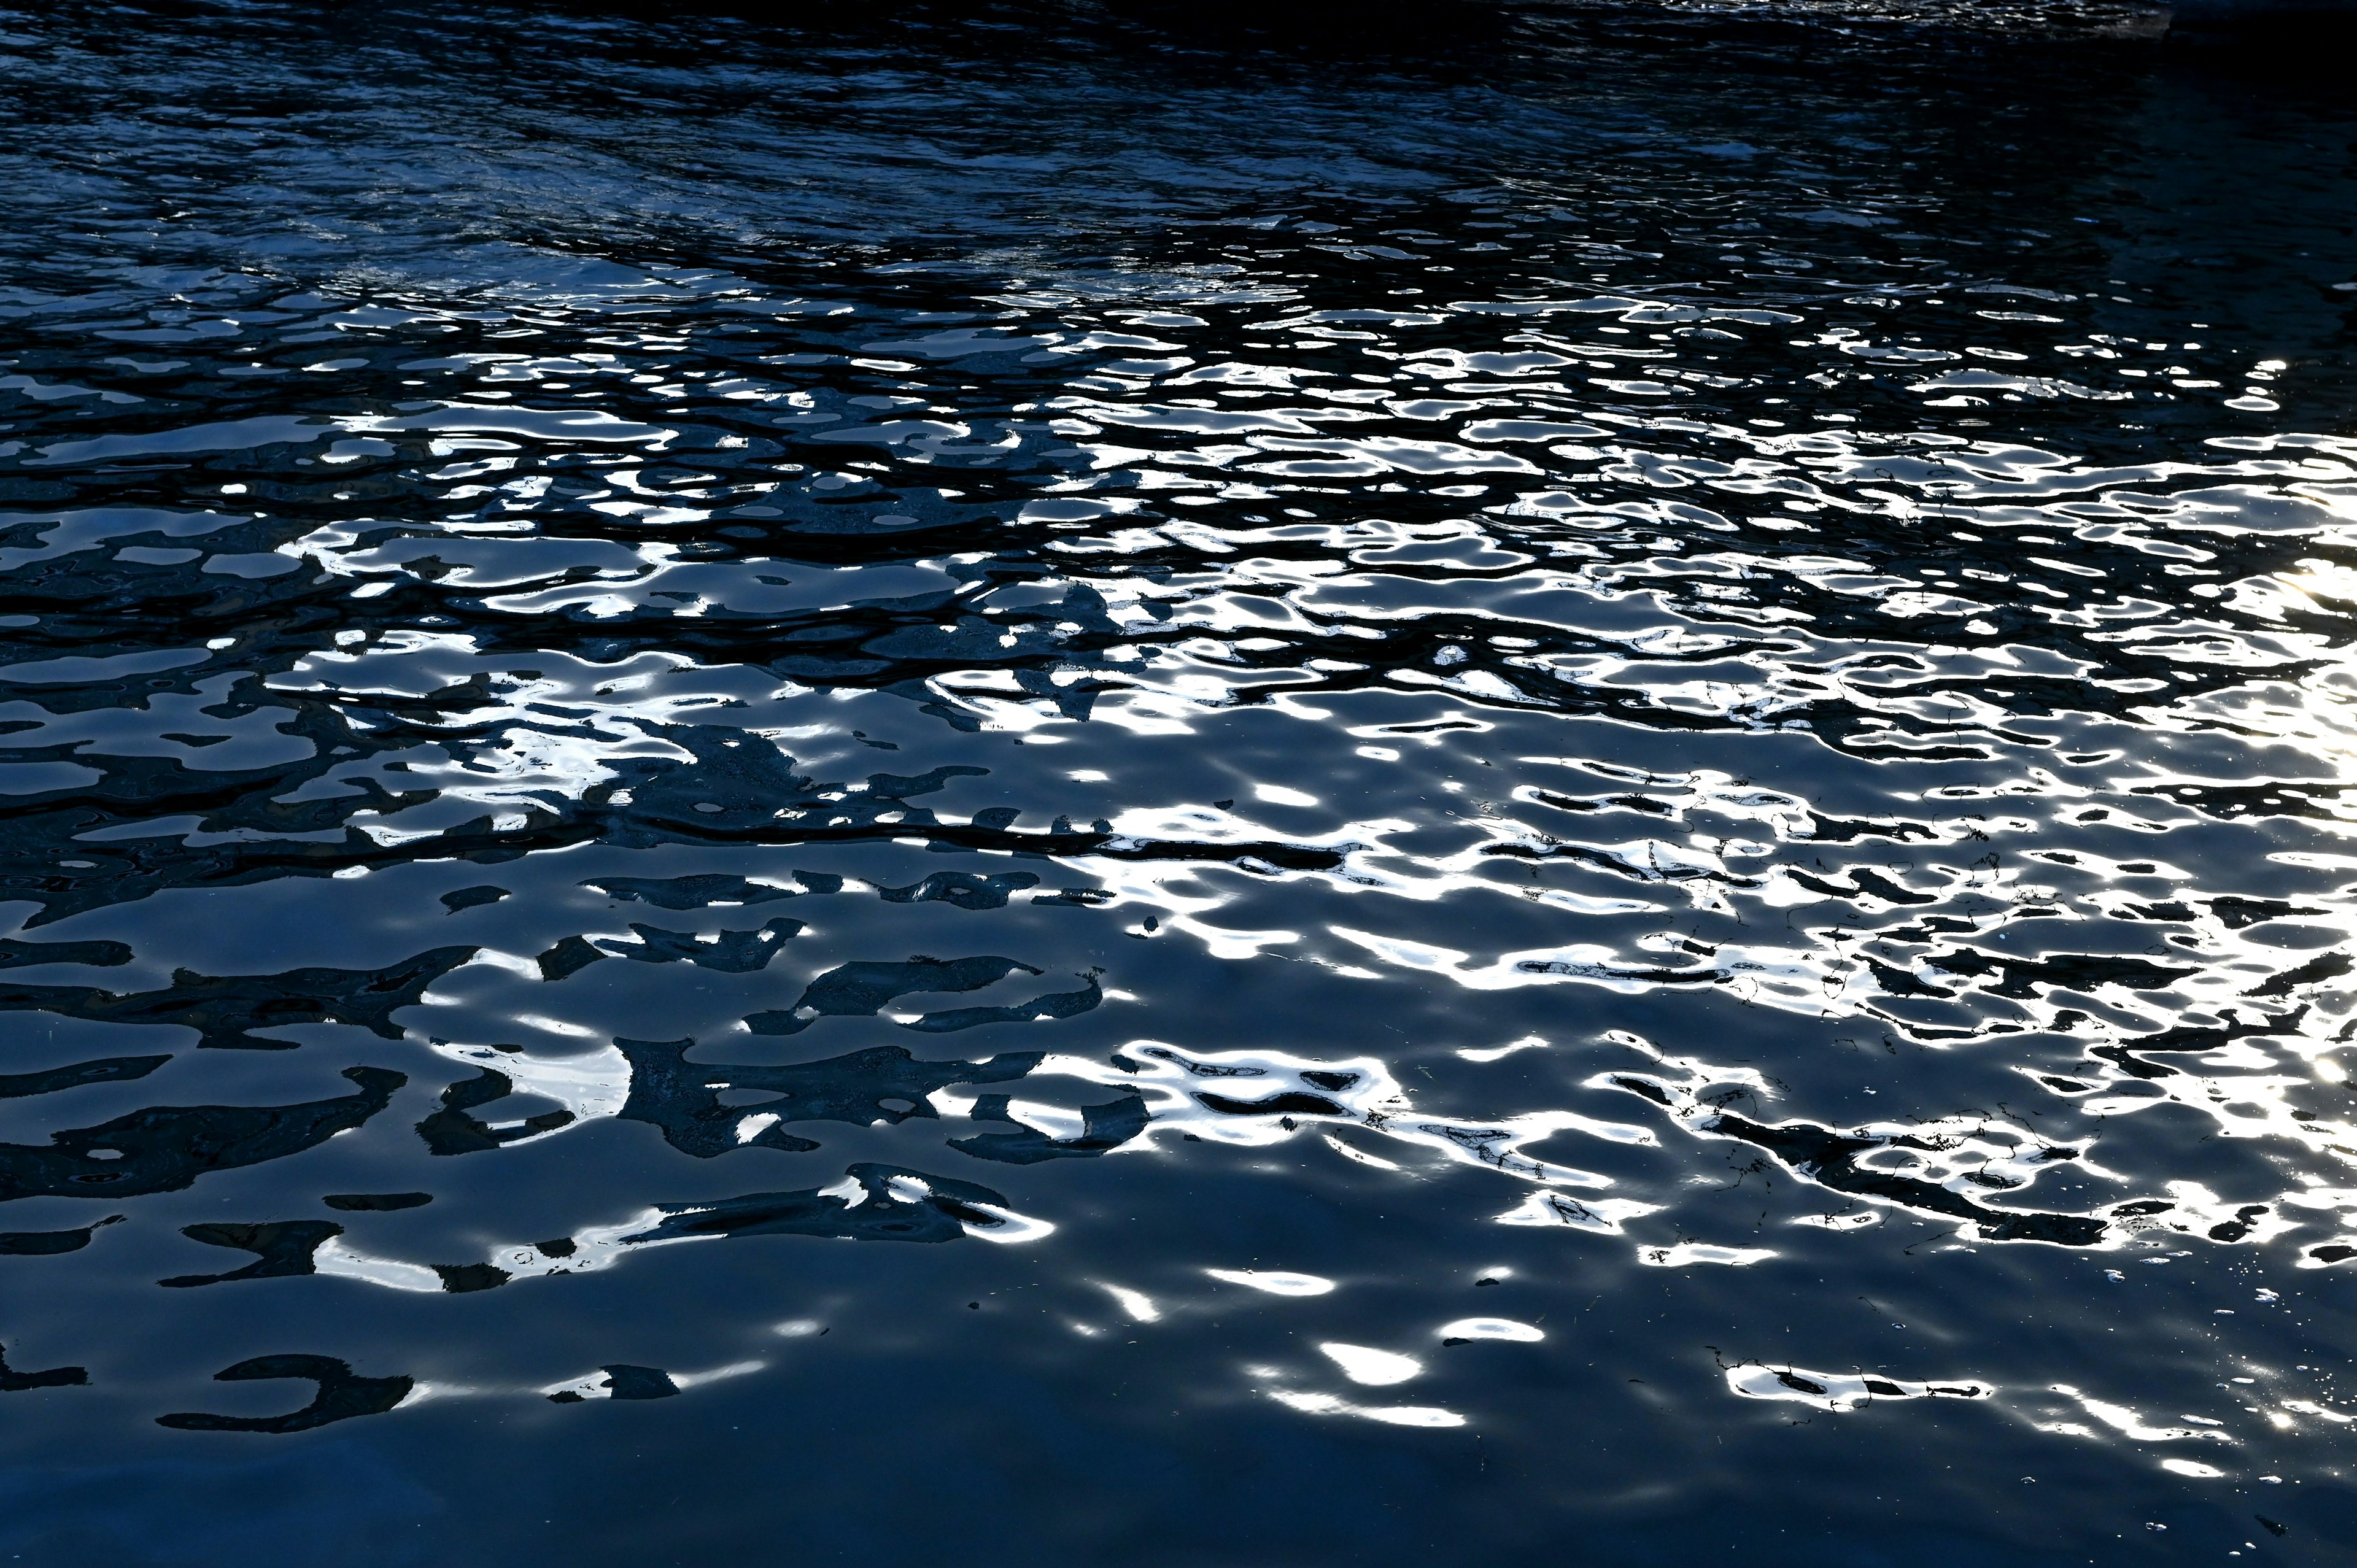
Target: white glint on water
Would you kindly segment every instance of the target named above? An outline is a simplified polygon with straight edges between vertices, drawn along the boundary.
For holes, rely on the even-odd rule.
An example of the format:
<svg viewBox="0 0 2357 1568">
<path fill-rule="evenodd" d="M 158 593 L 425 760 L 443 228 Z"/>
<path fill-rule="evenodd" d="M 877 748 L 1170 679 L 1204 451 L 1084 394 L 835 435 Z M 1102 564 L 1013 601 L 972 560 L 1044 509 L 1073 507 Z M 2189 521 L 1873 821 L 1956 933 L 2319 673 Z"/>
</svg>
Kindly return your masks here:
<svg viewBox="0 0 2357 1568">
<path fill-rule="evenodd" d="M 1466 1418 L 1458 1412 L 1437 1407 L 1405 1406 L 1376 1407 L 1363 1406 L 1330 1394 L 1277 1390 L 1270 1391 L 1270 1397 L 1286 1407 L 1306 1414 L 1352 1416 L 1391 1425 L 1432 1428 L 1452 1428 L 1466 1425 Z"/>
<path fill-rule="evenodd" d="M 1677 1268 L 1698 1264 L 1747 1268 L 1778 1256 L 1774 1250 L 1767 1249 L 1729 1247 L 1699 1242 L 1683 1242 L 1666 1247 L 1639 1247 L 1636 1251 L 1637 1261 L 1651 1267 Z"/>
<path fill-rule="evenodd" d="M 1204 1273 L 1211 1278 L 1274 1295 L 1301 1297 L 1325 1295 L 1336 1289 L 1334 1282 L 1318 1276 L 1278 1271 L 1205 1269 Z"/>
<path fill-rule="evenodd" d="M 1455 1053 L 1463 1059 L 1479 1063 L 1486 1063 L 1502 1059 L 1519 1051 L 1545 1047 L 1550 1042 L 1538 1035 L 1529 1035 L 1501 1046 L 1478 1048 L 1460 1048 Z"/>
<path fill-rule="evenodd" d="M 1152 1298 L 1140 1292 L 1125 1287 L 1100 1282 L 1100 1287 L 1108 1293 L 1125 1314 L 1133 1320 L 1141 1323 L 1153 1323 L 1160 1320 L 1162 1313 Z"/>
<path fill-rule="evenodd" d="M 1407 1380 L 1420 1374 L 1424 1365 L 1415 1358 L 1377 1348 L 1338 1342 L 1326 1342 L 1318 1346 L 1319 1350 L 1336 1363 L 1351 1381 L 1371 1386 L 1385 1386 Z"/>
<path fill-rule="evenodd" d="M 1864 1372 L 1830 1373 L 1790 1366 L 1748 1363 L 1726 1369 L 1725 1377 L 1730 1391 L 1742 1398 L 1802 1403 L 1832 1412 L 1861 1410 L 1878 1402 L 1935 1399 L 1980 1400 L 1989 1398 L 1996 1391 L 1992 1386 L 1973 1380 L 1912 1380 Z"/>
<path fill-rule="evenodd" d="M 1435 1333 L 1444 1340 L 1491 1340 L 1519 1343 L 1538 1343 L 1545 1338 L 1545 1333 L 1534 1325 L 1498 1317 L 1469 1317 L 1454 1320 L 1440 1326 Z"/>
</svg>

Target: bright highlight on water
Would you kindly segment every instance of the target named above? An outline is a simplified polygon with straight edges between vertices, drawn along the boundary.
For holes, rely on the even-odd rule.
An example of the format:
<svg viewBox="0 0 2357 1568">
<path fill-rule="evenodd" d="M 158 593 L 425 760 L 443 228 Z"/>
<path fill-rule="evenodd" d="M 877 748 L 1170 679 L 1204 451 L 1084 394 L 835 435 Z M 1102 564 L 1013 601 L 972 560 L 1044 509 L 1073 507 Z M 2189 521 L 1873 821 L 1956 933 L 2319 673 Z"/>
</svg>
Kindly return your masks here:
<svg viewBox="0 0 2357 1568">
<path fill-rule="evenodd" d="M 2357 749 L 2357 100 L 2233 17 L 2086 3 L 1411 7 L 1340 19 L 1096 5 L 696 13 L 393 6 L 61 6 L 0 19 L 0 1555 L 32 1563 L 1169 1565 L 2336 1563 L 2357 1525 L 2346 1367 L 2356 1254 Z"/>
</svg>

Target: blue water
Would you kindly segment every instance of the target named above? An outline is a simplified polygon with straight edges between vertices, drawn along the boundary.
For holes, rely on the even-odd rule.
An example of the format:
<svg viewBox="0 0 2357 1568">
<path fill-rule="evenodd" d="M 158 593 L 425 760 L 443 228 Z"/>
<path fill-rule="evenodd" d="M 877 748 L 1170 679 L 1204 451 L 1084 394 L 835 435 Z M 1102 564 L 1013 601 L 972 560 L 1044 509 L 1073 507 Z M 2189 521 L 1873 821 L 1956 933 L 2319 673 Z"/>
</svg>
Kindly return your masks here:
<svg viewBox="0 0 2357 1568">
<path fill-rule="evenodd" d="M 1465 1564 L 1992 1565 L 2357 1561 L 2352 935 L 2357 925 L 2357 103 L 2336 71 L 2166 46 L 2140 8 L 1891 4 L 1335 10 L 819 5 L 791 11 L 188 3 L 0 16 L 0 1557 L 37 1564 Z"/>
</svg>

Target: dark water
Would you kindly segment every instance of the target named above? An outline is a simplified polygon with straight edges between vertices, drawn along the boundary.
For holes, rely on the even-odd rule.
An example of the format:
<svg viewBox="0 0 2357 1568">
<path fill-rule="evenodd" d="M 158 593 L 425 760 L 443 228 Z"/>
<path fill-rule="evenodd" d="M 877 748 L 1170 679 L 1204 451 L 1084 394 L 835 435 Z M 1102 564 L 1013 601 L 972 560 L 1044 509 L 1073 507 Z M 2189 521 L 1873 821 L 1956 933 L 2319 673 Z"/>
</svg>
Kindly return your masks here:
<svg viewBox="0 0 2357 1568">
<path fill-rule="evenodd" d="M 5 20 L 4 768 L 0 1554 L 34 1564 L 2009 1564 L 2357 1560 L 2352 924 L 2357 922 L 2357 113 L 2344 86 L 2169 54 L 2135 10 L 1585 10 L 1288 17 L 885 7 L 693 19 L 552 9 L 198 4 L 21 11 Z"/>
</svg>

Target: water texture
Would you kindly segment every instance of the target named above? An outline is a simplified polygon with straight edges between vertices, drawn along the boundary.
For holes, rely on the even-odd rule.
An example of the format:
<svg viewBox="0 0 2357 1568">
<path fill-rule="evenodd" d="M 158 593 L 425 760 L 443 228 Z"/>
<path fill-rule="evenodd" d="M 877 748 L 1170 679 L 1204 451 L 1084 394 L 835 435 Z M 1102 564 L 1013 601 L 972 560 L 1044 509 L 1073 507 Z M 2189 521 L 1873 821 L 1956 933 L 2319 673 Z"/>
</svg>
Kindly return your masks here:
<svg viewBox="0 0 2357 1568">
<path fill-rule="evenodd" d="M 0 816 L 0 1552 L 26 1563 L 1814 1564 L 2353 1562 L 2357 928 L 2357 107 L 2335 80 L 2256 76 L 2163 49 L 2137 10 L 1842 6 L 1299 15 L 854 6 L 759 15 L 200 3 L 44 7 L 1 16 Z"/>
</svg>

